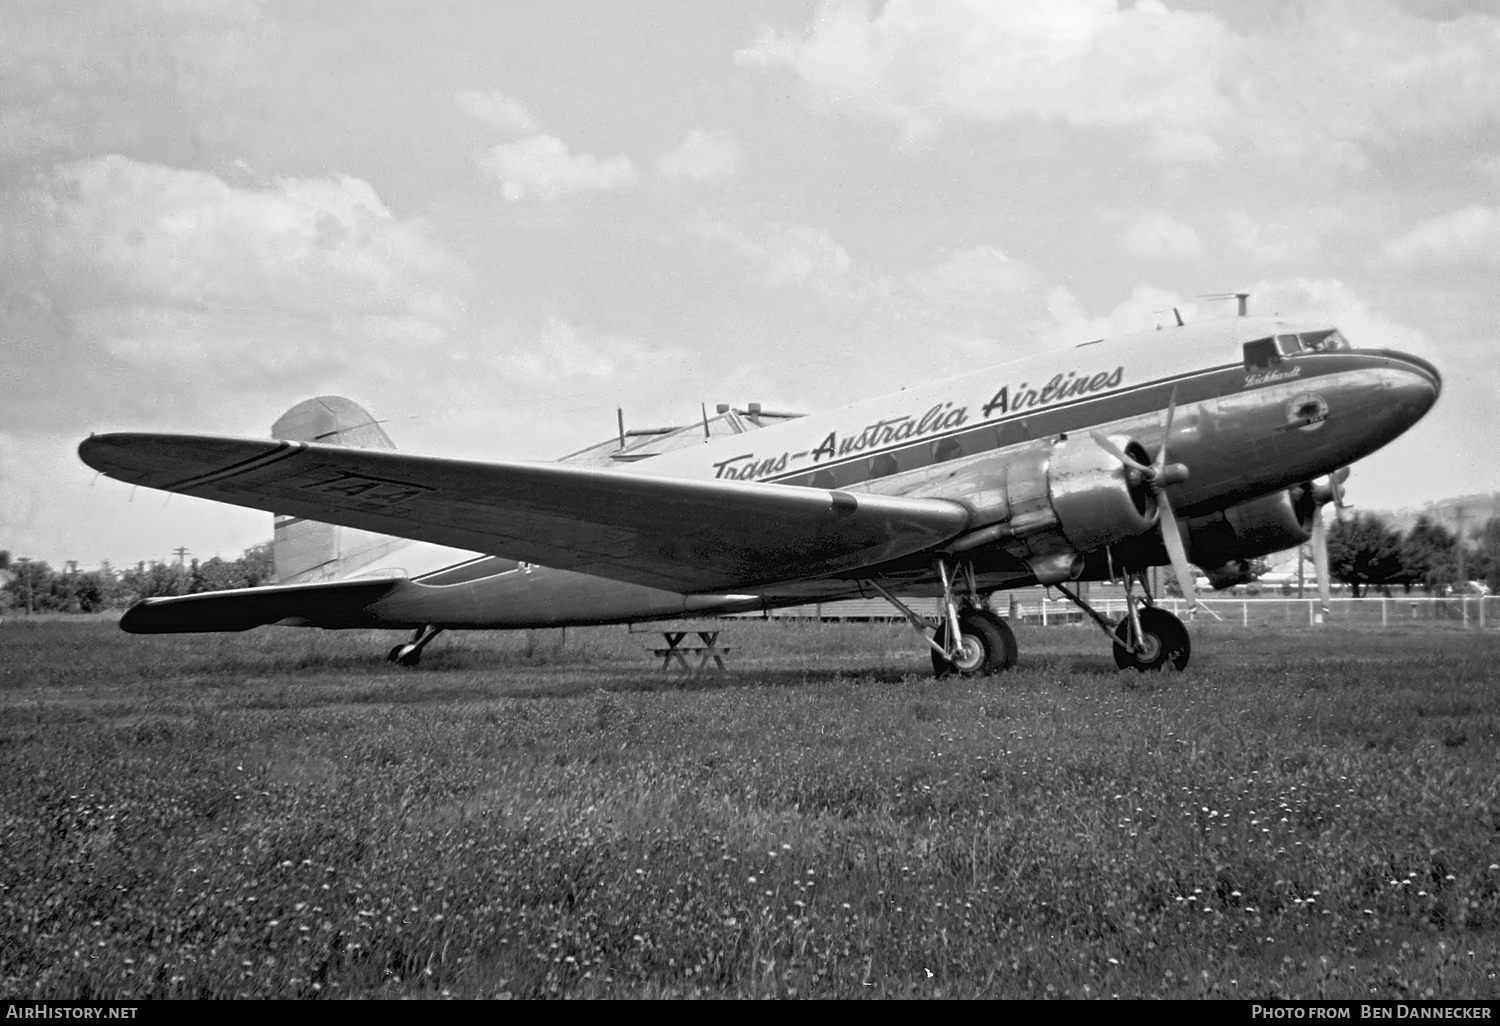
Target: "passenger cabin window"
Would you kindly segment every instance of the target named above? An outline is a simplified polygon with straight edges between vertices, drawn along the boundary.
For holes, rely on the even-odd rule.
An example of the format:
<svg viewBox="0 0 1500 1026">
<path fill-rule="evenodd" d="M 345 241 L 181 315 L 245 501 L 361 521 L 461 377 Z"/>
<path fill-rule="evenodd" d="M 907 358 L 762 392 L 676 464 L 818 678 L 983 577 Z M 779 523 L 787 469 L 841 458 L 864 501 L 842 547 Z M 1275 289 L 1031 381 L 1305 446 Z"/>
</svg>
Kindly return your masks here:
<svg viewBox="0 0 1500 1026">
<path fill-rule="evenodd" d="M 1243 347 L 1245 366 L 1247 370 L 1266 369 L 1281 361 L 1281 356 L 1274 339 L 1269 337 L 1245 343 Z"/>
</svg>

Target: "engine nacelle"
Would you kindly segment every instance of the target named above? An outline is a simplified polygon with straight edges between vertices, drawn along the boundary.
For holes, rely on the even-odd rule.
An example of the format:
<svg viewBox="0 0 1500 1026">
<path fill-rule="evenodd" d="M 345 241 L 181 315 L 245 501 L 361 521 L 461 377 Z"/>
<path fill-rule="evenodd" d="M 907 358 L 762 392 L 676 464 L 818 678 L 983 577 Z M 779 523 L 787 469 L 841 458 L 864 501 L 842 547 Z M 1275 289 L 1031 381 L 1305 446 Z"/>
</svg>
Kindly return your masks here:
<svg viewBox="0 0 1500 1026">
<path fill-rule="evenodd" d="M 1185 522 L 1189 561 L 1204 569 L 1215 589 L 1249 581 L 1248 561 L 1256 557 L 1298 546 L 1310 539 L 1317 502 L 1310 488 L 1297 487 L 1278 492 L 1231 507 L 1219 513 Z"/>
<path fill-rule="evenodd" d="M 975 468 L 984 477 L 963 494 L 976 509 L 976 523 L 987 524 L 954 545 L 959 551 L 995 543 L 1026 562 L 1041 583 L 1048 584 L 1076 578 L 1083 569 L 1082 554 L 1145 533 L 1156 524 L 1156 503 L 1140 477 L 1086 435 L 1063 438 L 1021 450 L 1005 462 L 1001 473 Z M 1122 437 L 1112 439 L 1121 449 L 1144 464 L 1150 460 L 1140 444 Z"/>
</svg>

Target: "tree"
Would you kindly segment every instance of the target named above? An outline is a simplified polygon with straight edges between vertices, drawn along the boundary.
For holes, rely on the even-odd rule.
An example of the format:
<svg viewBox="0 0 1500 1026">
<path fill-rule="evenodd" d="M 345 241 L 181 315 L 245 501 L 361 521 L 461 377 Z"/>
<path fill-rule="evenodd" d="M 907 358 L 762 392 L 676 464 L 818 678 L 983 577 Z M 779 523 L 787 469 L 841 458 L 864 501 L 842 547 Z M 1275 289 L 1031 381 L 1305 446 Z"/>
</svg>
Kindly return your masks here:
<svg viewBox="0 0 1500 1026">
<path fill-rule="evenodd" d="M 273 543 L 268 542 L 246 549 L 241 559 L 244 565 L 245 586 L 259 586 L 263 584 L 273 584 L 277 582 L 273 548 Z"/>
<path fill-rule="evenodd" d="M 1413 587 L 1420 587 L 1429 594 L 1435 591 L 1440 593 L 1458 581 L 1458 546 L 1462 543 L 1453 533 L 1424 514 L 1420 516 L 1401 542 L 1400 553 L 1401 569 L 1392 577 L 1392 582 L 1402 585 L 1408 593 Z"/>
<path fill-rule="evenodd" d="M 22 557 L 14 563 L 14 577 L 4 586 L 14 597 L 17 608 L 24 609 L 29 613 L 54 609 L 52 594 L 56 574 L 45 561 L 33 560 Z"/>
<path fill-rule="evenodd" d="M 1500 516 L 1495 516 L 1486 521 L 1475 533 L 1478 546 L 1473 563 L 1468 572 L 1471 577 L 1483 580 L 1492 595 L 1500 591 Z"/>
<path fill-rule="evenodd" d="M 1357 513 L 1346 521 L 1333 523 L 1328 530 L 1329 573 L 1336 579 L 1350 585 L 1354 597 L 1360 597 L 1363 588 L 1386 587 L 1396 582 L 1402 570 L 1401 554 L 1402 538 L 1378 515 Z"/>
</svg>

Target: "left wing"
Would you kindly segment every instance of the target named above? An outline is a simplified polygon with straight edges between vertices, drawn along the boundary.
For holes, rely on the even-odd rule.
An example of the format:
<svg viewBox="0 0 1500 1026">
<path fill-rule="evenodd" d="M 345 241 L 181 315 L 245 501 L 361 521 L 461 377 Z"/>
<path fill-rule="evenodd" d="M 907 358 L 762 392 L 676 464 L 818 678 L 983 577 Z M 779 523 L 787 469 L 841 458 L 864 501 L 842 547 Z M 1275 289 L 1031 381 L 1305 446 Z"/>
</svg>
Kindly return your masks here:
<svg viewBox="0 0 1500 1026">
<path fill-rule="evenodd" d="M 973 516 L 968 507 L 948 500 L 894 497 L 794 486 L 671 478 L 549 463 L 469 461 L 294 442 L 191 436 L 121 433 L 89 437 L 78 449 L 83 462 L 121 481 L 299 517 L 487 553 L 678 592 L 724 591 L 827 576 L 932 548 L 964 532 Z"/>
</svg>

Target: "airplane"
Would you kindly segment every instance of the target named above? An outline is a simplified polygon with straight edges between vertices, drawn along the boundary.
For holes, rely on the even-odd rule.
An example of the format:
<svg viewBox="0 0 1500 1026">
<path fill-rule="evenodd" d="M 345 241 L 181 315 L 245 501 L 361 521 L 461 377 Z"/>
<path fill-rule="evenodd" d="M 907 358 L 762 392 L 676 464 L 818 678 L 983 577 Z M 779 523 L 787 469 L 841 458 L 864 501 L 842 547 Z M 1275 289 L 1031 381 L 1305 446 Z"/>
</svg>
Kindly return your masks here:
<svg viewBox="0 0 1500 1026">
<path fill-rule="evenodd" d="M 297 405 L 273 426 L 273 440 L 147 433 L 95 434 L 78 447 L 84 463 L 119 481 L 260 509 L 275 514 L 277 586 L 142 600 L 123 615 L 121 629 L 141 633 L 236 631 L 274 624 L 328 628 L 397 628 L 414 632 L 387 657 L 408 666 L 441 631 L 611 624 L 714 615 L 861 596 L 887 599 L 924 639 L 937 676 L 993 675 L 1017 663 L 1016 636 L 990 605 L 996 591 L 1039 584 L 1057 588 L 1103 630 L 1120 669 L 1183 669 L 1192 643 L 1184 623 L 1154 602 L 1147 568 L 1169 564 L 1193 609 L 1195 564 L 1220 588 L 1237 583 L 1250 559 L 1314 540 L 1326 586 L 1321 508 L 1342 498 L 1344 468 L 1403 434 L 1434 405 L 1442 388 L 1439 371 L 1422 358 L 1386 349 L 1359 348 L 1328 322 L 1236 316 L 1054 350 L 810 416 L 728 409 L 699 425 L 629 432 L 557 462 L 456 459 L 399 452 L 369 414 L 350 401 L 327 396 Z M 1123 582 L 1125 615 L 1111 619 L 1094 610 L 1072 585 L 1097 579 Z M 929 621 L 902 599 L 935 595 L 939 614 Z"/>
</svg>

